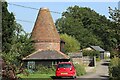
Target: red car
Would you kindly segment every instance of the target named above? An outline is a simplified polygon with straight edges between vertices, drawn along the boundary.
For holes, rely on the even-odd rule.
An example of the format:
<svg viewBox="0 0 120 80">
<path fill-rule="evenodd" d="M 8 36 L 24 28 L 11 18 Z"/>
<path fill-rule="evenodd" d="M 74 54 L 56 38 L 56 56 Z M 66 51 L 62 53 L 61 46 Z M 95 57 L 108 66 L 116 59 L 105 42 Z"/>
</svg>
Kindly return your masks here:
<svg viewBox="0 0 120 80">
<path fill-rule="evenodd" d="M 73 66 L 72 62 L 62 62 L 58 63 L 56 70 L 56 77 L 69 77 L 76 78 L 76 71 L 74 65 Z"/>
</svg>

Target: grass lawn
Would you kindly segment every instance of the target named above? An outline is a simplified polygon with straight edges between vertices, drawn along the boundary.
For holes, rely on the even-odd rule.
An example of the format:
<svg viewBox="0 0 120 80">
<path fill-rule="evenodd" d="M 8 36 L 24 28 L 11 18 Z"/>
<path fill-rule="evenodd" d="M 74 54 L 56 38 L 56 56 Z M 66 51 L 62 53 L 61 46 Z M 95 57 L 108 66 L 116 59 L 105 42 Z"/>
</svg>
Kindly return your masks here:
<svg viewBox="0 0 120 80">
<path fill-rule="evenodd" d="M 17 75 L 22 78 L 51 78 L 51 77 L 56 75 L 54 74 L 30 74 L 27 76 L 26 76 L 22 74 Z"/>
</svg>

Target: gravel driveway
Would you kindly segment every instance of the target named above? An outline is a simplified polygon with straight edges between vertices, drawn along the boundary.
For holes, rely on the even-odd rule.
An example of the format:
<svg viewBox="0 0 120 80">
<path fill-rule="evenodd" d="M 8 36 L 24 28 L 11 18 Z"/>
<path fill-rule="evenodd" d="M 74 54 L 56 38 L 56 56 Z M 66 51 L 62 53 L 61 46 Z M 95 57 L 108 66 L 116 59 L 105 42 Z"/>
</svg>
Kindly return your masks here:
<svg viewBox="0 0 120 80">
<path fill-rule="evenodd" d="M 83 76 L 78 77 L 78 78 L 85 79 L 91 79 L 92 80 L 92 79 L 96 80 L 94 79 L 101 80 L 108 80 L 109 75 L 108 71 L 110 70 L 108 70 L 109 60 L 102 60 L 99 62 L 97 62 L 96 67 L 94 71 L 95 72 L 90 72 Z"/>
<path fill-rule="evenodd" d="M 88 73 L 86 75 L 78 77 L 74 79 L 67 78 L 59 79 L 52 79 L 55 80 L 110 80 L 108 79 L 109 77 L 108 70 L 109 60 L 101 60 L 99 63 L 98 61 L 95 68 L 92 68 L 94 67 L 88 68 Z"/>
</svg>

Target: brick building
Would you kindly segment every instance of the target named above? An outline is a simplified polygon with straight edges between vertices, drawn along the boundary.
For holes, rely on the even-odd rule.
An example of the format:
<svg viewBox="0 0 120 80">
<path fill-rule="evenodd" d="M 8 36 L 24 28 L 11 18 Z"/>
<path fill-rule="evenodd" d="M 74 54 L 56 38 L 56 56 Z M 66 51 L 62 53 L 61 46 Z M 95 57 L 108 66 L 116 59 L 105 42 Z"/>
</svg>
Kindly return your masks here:
<svg viewBox="0 0 120 80">
<path fill-rule="evenodd" d="M 41 49 L 51 49 L 60 50 L 60 38 L 55 26 L 52 18 L 50 14 L 50 11 L 46 8 L 41 8 L 38 14 L 38 16 L 34 27 L 32 33 L 32 38 L 34 41 L 34 43 L 36 50 Z"/>
<path fill-rule="evenodd" d="M 57 64 L 58 62 L 65 61 L 69 61 L 69 57 L 60 51 L 60 37 L 55 26 L 49 10 L 48 8 L 41 8 L 39 11 L 34 27 L 32 33 L 32 37 L 34 46 L 36 50 L 35 52 L 29 55 L 24 58 L 23 57 L 23 61 L 24 61 L 26 65 L 32 64 L 31 63 L 35 65 L 37 64 L 48 65 L 50 66 L 51 65 Z"/>
</svg>

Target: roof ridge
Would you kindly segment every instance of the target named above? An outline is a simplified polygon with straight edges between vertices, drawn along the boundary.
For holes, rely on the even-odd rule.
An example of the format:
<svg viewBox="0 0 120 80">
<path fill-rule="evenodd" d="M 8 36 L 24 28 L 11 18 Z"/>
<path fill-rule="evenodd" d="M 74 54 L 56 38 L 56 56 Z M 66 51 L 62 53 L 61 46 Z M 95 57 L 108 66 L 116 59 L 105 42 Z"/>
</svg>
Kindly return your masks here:
<svg viewBox="0 0 120 80">
<path fill-rule="evenodd" d="M 60 51 L 56 50 L 57 52 L 61 54 L 66 58 L 71 58 L 69 56 L 65 54 Z"/>
<path fill-rule="evenodd" d="M 45 53 L 45 51 L 49 52 L 53 51 L 54 54 L 56 51 L 57 55 L 61 55 L 62 56 L 57 56 L 56 59 L 69 59 L 70 57 L 69 56 L 65 54 L 60 51 L 53 49 L 51 49 L 41 50 L 40 49 L 38 50 L 24 58 L 21 60 L 25 60 L 31 58 L 33 56 L 37 55 L 37 56 L 41 55 L 45 55 L 41 53 Z M 51 56 L 53 56 L 52 54 Z M 46 59 L 45 57 L 44 59 Z M 49 55 L 48 54 L 48 56 L 49 56 Z"/>
<path fill-rule="evenodd" d="M 34 52 L 31 54 L 30 54 L 21 60 L 24 60 L 29 57 L 37 53 L 38 52 L 44 50 L 42 49 L 38 49 L 38 50 Z"/>
</svg>

